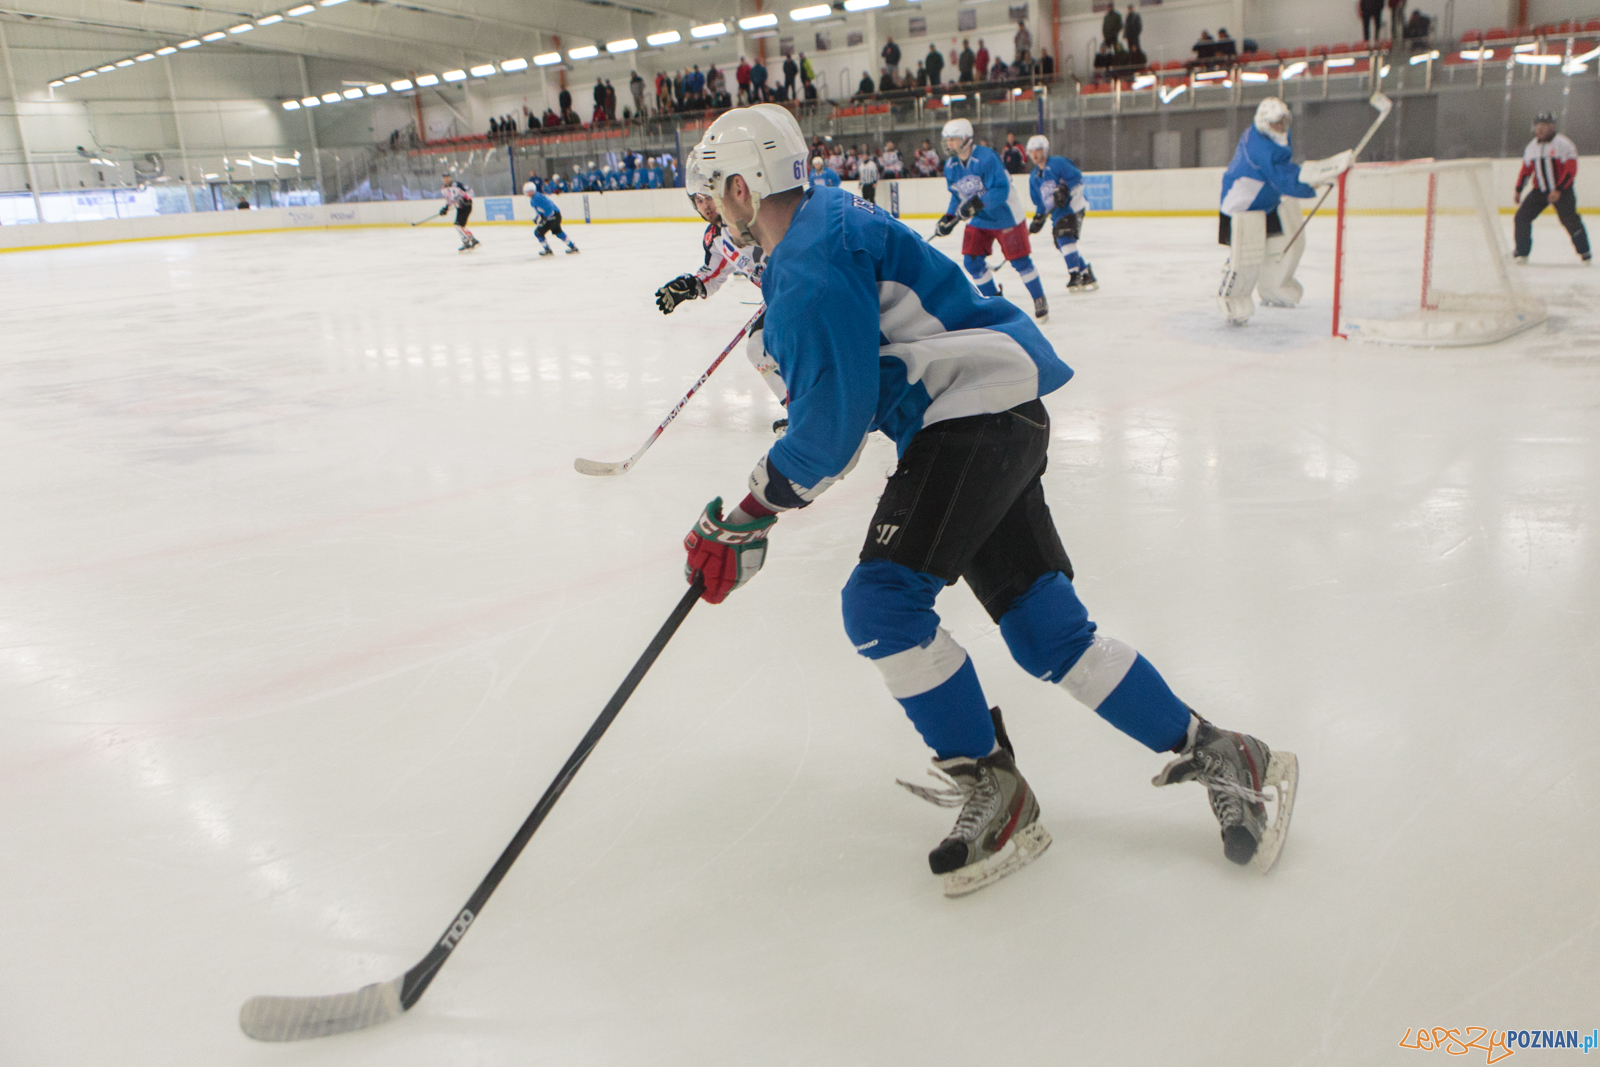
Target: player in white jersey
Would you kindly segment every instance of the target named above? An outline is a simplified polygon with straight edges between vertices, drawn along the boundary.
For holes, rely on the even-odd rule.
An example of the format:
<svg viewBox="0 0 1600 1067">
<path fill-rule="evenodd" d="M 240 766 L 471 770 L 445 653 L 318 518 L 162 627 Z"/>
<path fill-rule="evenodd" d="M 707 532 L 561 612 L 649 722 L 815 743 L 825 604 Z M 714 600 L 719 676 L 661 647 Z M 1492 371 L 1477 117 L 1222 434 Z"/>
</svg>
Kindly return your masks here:
<svg viewBox="0 0 1600 1067">
<path fill-rule="evenodd" d="M 1016 870 L 1042 853 L 1051 841 L 998 714 L 986 700 L 972 660 L 941 624 L 934 603 L 942 590 L 962 578 L 994 622 L 1011 655 L 1028 674 L 1061 688 L 1152 752 L 1175 754 L 1153 780 L 1156 785 L 1203 782 L 1230 861 L 1268 871 L 1285 840 L 1297 771 L 1294 756 L 1208 722 L 1182 702 L 1143 655 L 1098 631 L 1072 585 L 1073 570 L 1049 512 L 1042 481 L 1052 429 L 1043 397 L 1065 385 L 1073 373 L 1021 308 L 980 295 L 953 262 L 888 213 L 840 188 L 806 186 L 807 145 L 794 116 L 776 104 L 729 110 L 712 123 L 694 153 L 699 173 L 736 243 L 766 248 L 767 343 L 791 385 L 790 430 L 755 464 L 747 496 L 725 515 L 721 497 L 708 504 L 685 539 L 686 575 L 713 605 L 754 576 L 764 562 L 769 532 L 782 512 L 808 506 L 852 469 L 870 432 L 879 430 L 897 443 L 900 461 L 882 492 L 842 599 L 845 630 L 859 654 L 871 661 L 930 749 L 946 790 L 907 786 L 924 799 L 961 810 L 953 830 L 928 856 L 948 895 L 964 895 Z"/>
<path fill-rule="evenodd" d="M 1553 206 L 1572 241 L 1575 250 L 1586 265 L 1592 262 L 1590 246 L 1584 224 L 1578 212 L 1574 187 L 1578 166 L 1578 153 L 1573 141 L 1558 132 L 1554 115 L 1547 112 L 1537 116 L 1533 127 L 1534 138 L 1526 147 L 1515 191 L 1519 207 L 1515 219 L 1515 261 L 1526 264 L 1532 245 L 1532 223 L 1547 206 Z M 1524 199 L 1523 190 L 1531 177 L 1532 188 Z"/>
<path fill-rule="evenodd" d="M 478 246 L 479 242 L 466 227 L 473 205 L 473 197 L 470 189 L 447 174 L 441 177 L 441 192 L 446 202 L 439 212 L 440 217 L 446 215 L 453 206 L 456 212 L 454 225 L 463 242 L 459 251 L 468 251 Z"/>
<path fill-rule="evenodd" d="M 695 271 L 678 276 L 656 291 L 656 301 L 663 314 L 671 314 L 678 305 L 692 299 L 705 299 L 716 293 L 729 278 L 742 274 L 758 285 L 763 265 L 761 247 L 753 245 L 741 248 L 732 241 L 718 213 L 714 200 L 703 192 L 704 178 L 696 172 L 692 152 L 685 172 L 689 198 L 708 225 L 702 236 L 703 264 Z M 764 317 L 753 325 L 746 340 L 746 355 L 780 404 L 787 404 L 788 390 L 775 361 L 766 353 L 762 340 Z M 787 426 L 787 419 L 778 419 L 773 425 L 774 432 L 782 434 Z"/>
</svg>

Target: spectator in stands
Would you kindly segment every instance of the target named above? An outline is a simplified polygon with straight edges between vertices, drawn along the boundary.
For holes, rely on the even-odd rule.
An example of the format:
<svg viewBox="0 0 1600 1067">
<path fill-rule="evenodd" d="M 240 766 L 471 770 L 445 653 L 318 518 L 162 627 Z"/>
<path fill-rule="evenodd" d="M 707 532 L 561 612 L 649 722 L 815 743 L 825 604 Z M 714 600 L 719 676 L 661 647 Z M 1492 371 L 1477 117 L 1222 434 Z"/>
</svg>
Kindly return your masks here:
<svg viewBox="0 0 1600 1067">
<path fill-rule="evenodd" d="M 616 121 L 617 113 L 617 99 L 616 92 L 609 78 L 605 81 L 605 96 L 606 112 L 608 120 L 612 121 Z"/>
<path fill-rule="evenodd" d="M 741 107 L 749 102 L 749 87 L 751 71 L 751 67 L 746 58 L 741 55 L 739 65 L 736 71 L 736 78 L 738 101 Z"/>
<path fill-rule="evenodd" d="M 1048 79 L 1053 77 L 1055 70 L 1054 61 L 1048 50 L 1041 50 L 1039 64 L 1039 72 L 1042 77 Z"/>
<path fill-rule="evenodd" d="M 931 86 L 936 87 L 942 84 L 942 73 L 945 61 L 935 45 L 930 43 L 929 52 L 922 63 L 927 76 L 927 84 Z"/>
<path fill-rule="evenodd" d="M 1115 54 L 1111 43 L 1102 40 L 1093 61 L 1096 80 L 1109 80 L 1111 76 L 1111 70 L 1115 62 Z"/>
<path fill-rule="evenodd" d="M 1417 10 L 1413 10 L 1406 22 L 1404 30 L 1404 36 L 1405 40 L 1412 43 L 1412 47 L 1426 47 L 1431 31 L 1432 18 Z"/>
<path fill-rule="evenodd" d="M 799 52 L 800 77 L 804 88 L 811 90 L 805 94 L 807 99 L 815 99 L 816 95 L 813 86 L 815 79 L 815 72 L 812 65 L 803 52 Z"/>
<path fill-rule="evenodd" d="M 1006 80 L 1012 76 L 1012 72 L 1003 59 L 996 56 L 990 69 L 990 79 L 997 82 Z"/>
<path fill-rule="evenodd" d="M 605 101 L 606 97 L 604 80 L 598 77 L 591 93 L 593 106 L 592 124 L 597 125 L 605 121 Z"/>
<path fill-rule="evenodd" d="M 924 140 L 915 157 L 915 165 L 917 173 L 920 177 L 933 177 L 940 173 L 942 168 L 938 155 L 931 147 L 928 141 Z"/>
<path fill-rule="evenodd" d="M 1228 31 L 1224 28 L 1219 28 L 1217 33 L 1215 54 L 1220 58 L 1230 58 L 1237 55 L 1236 42 L 1228 35 Z"/>
<path fill-rule="evenodd" d="M 980 37 L 976 54 L 975 72 L 977 80 L 981 81 L 987 78 L 991 60 L 991 56 L 985 45 L 984 40 Z"/>
<path fill-rule="evenodd" d="M 899 67 L 901 58 L 901 49 L 894 41 L 892 36 L 889 36 L 885 45 L 880 53 L 886 67 L 891 71 L 897 71 Z"/>
<path fill-rule="evenodd" d="M 1131 2 L 1127 6 L 1127 13 L 1123 20 L 1123 35 L 1127 43 L 1127 50 L 1131 53 L 1141 53 L 1140 40 L 1142 33 L 1142 17 Z"/>
<path fill-rule="evenodd" d="M 963 39 L 961 51 L 958 58 L 959 81 L 963 83 L 972 82 L 975 68 L 975 56 L 967 39 Z"/>
<path fill-rule="evenodd" d="M 644 114 L 644 103 L 645 81 L 636 69 L 632 74 L 630 80 L 630 91 L 634 101 L 634 113 L 641 118 Z"/>
<path fill-rule="evenodd" d="M 784 78 L 786 99 L 793 99 L 796 95 L 796 80 L 799 74 L 799 67 L 792 53 L 785 56 L 782 66 L 782 71 Z"/>
<path fill-rule="evenodd" d="M 1216 41 L 1207 30 L 1203 29 L 1198 40 L 1192 48 L 1196 61 L 1199 65 L 1208 66 L 1217 54 L 1217 46 Z"/>
<path fill-rule="evenodd" d="M 1384 5 L 1384 0 L 1359 0 L 1359 11 L 1362 19 L 1363 41 L 1370 42 L 1381 36 Z"/>
<path fill-rule="evenodd" d="M 903 165 L 900 154 L 893 141 L 886 141 L 878 158 L 878 164 L 884 176 L 889 179 L 894 180 L 900 179 L 903 174 Z"/>
<path fill-rule="evenodd" d="M 558 106 L 560 114 L 565 114 L 572 107 L 572 97 L 570 91 L 564 87 L 559 91 L 558 102 Z"/>
<path fill-rule="evenodd" d="M 893 70 L 886 68 L 881 75 L 878 84 L 878 93 L 890 93 L 896 91 L 899 87 L 895 79 L 895 74 Z"/>
<path fill-rule="evenodd" d="M 1018 31 L 1014 36 L 1014 47 L 1015 53 L 1013 63 L 1015 65 L 1026 60 L 1031 52 L 1031 35 L 1027 28 L 1024 20 L 1018 19 Z"/>
<path fill-rule="evenodd" d="M 1390 41 L 1397 42 L 1403 40 L 1403 34 L 1405 23 L 1405 0 L 1387 0 L 1390 13 Z"/>
<path fill-rule="evenodd" d="M 766 85 L 768 78 L 768 71 L 759 55 L 750 71 L 750 80 L 751 102 L 755 103 L 767 100 Z"/>
<path fill-rule="evenodd" d="M 1123 19 L 1113 3 L 1107 10 L 1102 22 L 1102 34 L 1104 43 L 1115 49 L 1124 27 Z"/>
<path fill-rule="evenodd" d="M 1024 154 L 1023 147 L 1016 142 L 1015 134 L 1007 132 L 1006 141 L 1000 153 L 1002 163 L 1006 171 L 1011 174 L 1026 174 L 1029 169 Z"/>
<path fill-rule="evenodd" d="M 875 86 L 869 71 L 863 71 L 860 83 L 858 85 L 854 97 L 856 99 L 861 99 L 872 96 L 875 91 Z"/>
</svg>

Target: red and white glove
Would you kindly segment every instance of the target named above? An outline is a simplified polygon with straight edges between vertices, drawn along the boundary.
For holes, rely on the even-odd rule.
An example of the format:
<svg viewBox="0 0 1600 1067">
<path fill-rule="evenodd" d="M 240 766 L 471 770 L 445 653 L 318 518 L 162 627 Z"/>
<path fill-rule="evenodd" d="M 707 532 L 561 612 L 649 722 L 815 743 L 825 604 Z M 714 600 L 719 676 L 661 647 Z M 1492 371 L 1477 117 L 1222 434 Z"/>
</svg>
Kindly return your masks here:
<svg viewBox="0 0 1600 1067">
<path fill-rule="evenodd" d="M 684 540 L 687 557 L 685 569 L 686 580 L 692 583 L 696 574 L 701 575 L 704 587 L 701 599 L 714 604 L 722 602 L 729 593 L 753 577 L 763 565 L 767 548 L 767 533 L 776 521 L 776 515 L 768 515 L 737 524 L 726 521 L 722 514 L 722 499 L 718 497 L 708 504 L 703 514 Z"/>
</svg>

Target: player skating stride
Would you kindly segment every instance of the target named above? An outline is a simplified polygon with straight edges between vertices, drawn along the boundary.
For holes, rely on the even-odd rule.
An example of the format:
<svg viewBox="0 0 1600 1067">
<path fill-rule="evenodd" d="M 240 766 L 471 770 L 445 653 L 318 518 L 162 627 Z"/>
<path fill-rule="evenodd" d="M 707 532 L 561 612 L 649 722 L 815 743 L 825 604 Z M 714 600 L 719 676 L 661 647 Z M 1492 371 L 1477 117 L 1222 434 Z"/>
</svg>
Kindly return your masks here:
<svg viewBox="0 0 1600 1067">
<path fill-rule="evenodd" d="M 869 432 L 879 429 L 897 443 L 900 457 L 868 528 L 859 562 L 843 591 L 844 626 L 857 651 L 878 666 L 890 691 L 934 753 L 934 766 L 950 788 L 912 792 L 961 811 L 953 829 L 928 858 L 949 896 L 971 892 L 1030 863 L 1051 843 L 996 710 L 991 714 L 971 660 L 940 623 L 934 604 L 941 589 L 963 577 L 995 623 L 1016 661 L 1034 677 L 1056 684 L 1152 751 L 1177 753 L 1153 779 L 1158 786 L 1193 780 L 1205 784 L 1229 860 L 1268 871 L 1278 857 L 1289 822 L 1297 773 L 1296 758 L 1243 734 L 1221 730 L 1186 707 L 1143 655 L 1096 630 L 1072 583 L 1072 567 L 1051 518 L 1042 486 L 1051 421 L 1042 400 L 1073 375 L 1033 323 L 1011 303 L 982 298 L 949 260 L 877 206 L 837 188 L 805 188 L 806 146 L 795 118 L 781 108 L 743 108 L 720 115 L 695 151 L 697 165 L 736 243 L 767 248 L 765 343 L 790 383 L 790 431 L 755 465 L 744 500 L 725 515 L 720 497 L 708 504 L 685 539 L 687 575 L 703 582 L 703 599 L 716 604 L 755 575 L 765 560 L 768 534 L 781 512 L 807 506 L 854 467 Z"/>
<path fill-rule="evenodd" d="M 952 195 L 945 215 L 936 223 L 935 236 L 944 236 L 952 232 L 958 221 L 967 220 L 962 243 L 965 267 L 980 292 L 987 296 L 1000 295 L 986 260 L 997 239 L 1005 259 L 1017 270 L 1034 302 L 1035 319 L 1042 323 L 1048 319 L 1048 304 L 1030 254 L 1030 244 L 1023 220 L 1025 212 L 999 156 L 990 148 L 975 144 L 971 123 L 965 119 L 947 121 L 941 133 L 949 156 L 945 163 L 945 177 Z"/>
<path fill-rule="evenodd" d="M 1263 304 L 1275 307 L 1297 306 L 1304 290 L 1293 276 L 1305 246 L 1305 237 L 1291 241 L 1298 231 L 1301 213 L 1298 203 L 1282 204 L 1283 197 L 1306 199 L 1316 195 L 1312 186 L 1330 184 L 1351 165 L 1355 152 L 1350 149 L 1323 160 L 1293 165 L 1290 138 L 1291 113 L 1281 98 L 1269 97 L 1259 104 L 1252 126 L 1244 132 L 1223 178 L 1218 241 L 1231 249 L 1218 295 L 1218 304 L 1230 325 L 1244 325 L 1256 311 L 1252 293 L 1258 290 Z"/>
<path fill-rule="evenodd" d="M 1034 167 L 1029 180 L 1030 194 L 1037 211 L 1029 226 L 1030 235 L 1039 233 L 1048 217 L 1052 225 L 1052 236 L 1057 249 L 1062 252 L 1069 271 L 1068 291 L 1072 293 L 1084 293 L 1099 288 L 1091 266 L 1080 254 L 1077 247 L 1087 209 L 1087 201 L 1083 191 L 1084 180 L 1081 171 L 1069 160 L 1062 156 L 1049 156 L 1049 140 L 1042 135 L 1034 135 L 1027 142 L 1027 152 Z"/>
<path fill-rule="evenodd" d="M 1575 250 L 1585 265 L 1593 262 L 1585 226 L 1578 212 L 1574 188 L 1578 164 L 1578 153 L 1573 141 L 1558 132 L 1553 113 L 1545 112 L 1538 115 L 1533 126 L 1534 137 L 1526 147 L 1515 189 L 1514 201 L 1520 204 L 1514 222 L 1515 242 L 1514 260 L 1525 265 L 1531 252 L 1533 222 L 1547 206 L 1554 206 L 1559 219 L 1568 232 Z M 1523 189 L 1531 177 L 1533 187 L 1524 200 Z"/>
<path fill-rule="evenodd" d="M 697 212 L 708 223 L 702 237 L 703 265 L 694 272 L 678 276 L 655 292 L 656 302 L 663 314 L 670 314 L 679 304 L 692 299 L 705 299 L 716 293 L 730 277 L 741 273 L 758 285 L 764 264 L 762 248 L 755 245 L 741 247 L 733 241 L 719 215 L 705 176 L 698 169 L 696 156 L 691 152 L 685 171 L 686 191 Z M 758 319 L 748 332 L 746 350 L 747 357 L 780 404 L 787 404 L 788 391 L 776 362 L 766 352 L 762 342 L 763 319 Z M 774 432 L 781 434 L 787 429 L 787 419 L 779 419 L 773 425 Z"/>
<path fill-rule="evenodd" d="M 557 204 L 539 189 L 536 174 L 531 174 L 522 192 L 528 196 L 535 215 L 535 236 L 541 246 L 540 257 L 554 255 L 547 242 L 546 235 L 552 233 L 567 244 L 567 255 L 578 253 L 579 249 L 563 230 L 561 213 Z"/>
<path fill-rule="evenodd" d="M 456 210 L 454 225 L 463 242 L 458 251 L 469 251 L 478 246 L 479 242 L 465 226 L 472 212 L 473 200 L 471 189 L 447 175 L 441 176 L 441 191 L 446 202 L 439 212 L 440 217 L 446 215 L 453 206 Z"/>
</svg>

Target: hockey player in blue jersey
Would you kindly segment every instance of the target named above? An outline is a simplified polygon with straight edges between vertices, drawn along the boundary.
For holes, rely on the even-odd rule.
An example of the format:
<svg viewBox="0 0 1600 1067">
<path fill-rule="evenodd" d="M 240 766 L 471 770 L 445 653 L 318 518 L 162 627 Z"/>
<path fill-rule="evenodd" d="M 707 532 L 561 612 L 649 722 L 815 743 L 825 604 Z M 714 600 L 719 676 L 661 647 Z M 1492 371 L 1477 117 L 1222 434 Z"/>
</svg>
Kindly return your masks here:
<svg viewBox="0 0 1600 1067">
<path fill-rule="evenodd" d="M 838 187 L 842 184 L 838 174 L 833 168 L 826 166 L 824 159 L 820 156 L 814 156 L 810 162 L 810 169 L 809 184 L 813 187 Z"/>
<path fill-rule="evenodd" d="M 707 505 L 685 539 L 686 573 L 717 604 L 761 569 L 772 527 L 782 512 L 807 506 L 852 469 L 871 430 L 881 430 L 899 446 L 899 463 L 883 491 L 842 598 L 845 629 L 858 652 L 873 662 L 930 749 L 948 790 L 907 787 L 923 798 L 961 810 L 953 830 L 928 856 L 948 895 L 968 893 L 1022 867 L 1050 844 L 1033 791 L 1022 777 L 998 710 L 990 710 L 971 660 L 941 624 L 934 603 L 940 591 L 962 577 L 993 620 L 1016 661 L 1034 677 L 1057 684 L 1150 750 L 1176 754 L 1155 777 L 1155 785 L 1197 780 L 1206 786 L 1229 860 L 1269 871 L 1283 845 L 1297 772 L 1294 757 L 1246 735 L 1219 729 L 1178 700 L 1151 663 L 1127 645 L 1098 632 L 1072 585 L 1073 570 L 1051 518 L 1042 486 L 1051 421 L 1042 400 L 1073 375 L 1033 323 L 1010 302 L 982 298 L 948 259 L 878 207 L 841 189 L 806 187 L 806 144 L 794 117 L 778 106 L 731 109 L 714 121 L 695 150 L 698 173 L 737 242 L 767 249 L 765 343 L 790 386 L 789 431 L 756 463 L 745 499 L 725 514 L 721 498 Z"/>
<path fill-rule="evenodd" d="M 645 188 L 652 189 L 657 189 L 662 187 L 663 176 L 661 167 L 653 157 L 647 161 L 644 171 Z"/>
<path fill-rule="evenodd" d="M 588 168 L 585 174 L 585 191 L 599 192 L 604 190 L 604 177 L 602 172 L 592 160 L 587 163 Z"/>
<path fill-rule="evenodd" d="M 998 297 L 999 291 L 986 259 L 997 239 L 1004 257 L 1018 272 L 1034 302 L 1035 319 L 1042 323 L 1048 319 L 1048 304 L 1031 257 L 1031 248 L 1023 221 L 1025 212 L 999 156 L 988 147 L 975 144 L 971 122 L 965 119 L 947 121 L 941 133 L 948 155 L 945 165 L 945 177 L 952 194 L 946 213 L 936 224 L 935 237 L 951 233 L 959 220 L 968 220 L 961 244 L 965 267 L 981 294 Z"/>
<path fill-rule="evenodd" d="M 1230 325 L 1244 325 L 1255 313 L 1252 293 L 1258 291 L 1264 305 L 1293 308 L 1304 293 L 1294 274 L 1305 246 L 1305 236 L 1296 237 L 1302 223 L 1299 203 L 1283 203 L 1284 198 L 1304 199 L 1316 196 L 1314 186 L 1329 184 L 1352 165 L 1353 153 L 1350 149 L 1323 160 L 1294 165 L 1289 134 L 1292 113 L 1282 100 L 1272 96 L 1259 103 L 1252 126 L 1244 132 L 1223 178 L 1218 241 L 1231 249 L 1218 294 L 1219 306 Z"/>
<path fill-rule="evenodd" d="M 1083 191 L 1083 174 L 1071 161 L 1062 156 L 1049 156 L 1049 140 L 1042 135 L 1034 135 L 1027 141 L 1027 153 L 1034 167 L 1029 179 L 1030 195 L 1037 211 L 1028 228 L 1031 234 L 1039 233 L 1048 217 L 1052 225 L 1052 236 L 1058 250 L 1063 253 L 1069 272 L 1068 290 L 1072 293 L 1083 293 L 1097 289 L 1098 284 L 1090 264 L 1082 258 L 1077 246 L 1087 208 L 1087 201 Z"/>
<path fill-rule="evenodd" d="M 547 193 L 556 194 L 568 192 L 566 180 L 559 172 L 555 172 L 546 184 Z"/>
<path fill-rule="evenodd" d="M 567 254 L 579 253 L 579 249 L 563 230 L 561 213 L 558 205 L 537 187 L 536 175 L 530 175 L 529 181 L 525 184 L 523 192 L 528 196 L 535 215 L 535 236 L 542 248 L 539 256 L 550 256 L 554 254 L 546 239 L 546 234 L 552 233 L 567 244 Z"/>
</svg>

